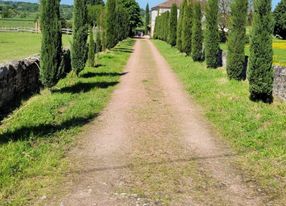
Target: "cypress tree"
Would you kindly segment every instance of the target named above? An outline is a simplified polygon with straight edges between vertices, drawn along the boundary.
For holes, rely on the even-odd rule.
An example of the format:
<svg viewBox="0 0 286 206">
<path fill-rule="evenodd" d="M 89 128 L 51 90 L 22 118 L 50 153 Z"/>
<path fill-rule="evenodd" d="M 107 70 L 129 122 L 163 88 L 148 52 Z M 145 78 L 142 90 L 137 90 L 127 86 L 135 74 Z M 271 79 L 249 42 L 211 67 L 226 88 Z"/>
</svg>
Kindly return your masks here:
<svg viewBox="0 0 286 206">
<path fill-rule="evenodd" d="M 182 31 L 183 23 L 184 11 L 186 3 L 186 0 L 184 0 L 180 8 L 179 18 L 178 22 L 177 35 L 177 43 L 176 43 L 178 50 L 182 52 L 183 51 L 182 48 Z"/>
<path fill-rule="evenodd" d="M 277 35 L 278 35 L 284 39 L 286 39 L 286 0 L 282 0 L 276 7 L 273 13 L 274 19 L 274 34 Z"/>
<path fill-rule="evenodd" d="M 271 0 L 254 0 L 254 12 L 252 33 L 250 47 L 250 55 L 248 75 L 249 82 L 250 88 L 250 99 L 256 101 L 262 101 L 270 103 L 273 99 L 272 95 L 273 87 L 273 79 L 274 77 L 272 65 L 273 58 L 272 41 L 273 25 L 271 9 Z"/>
<path fill-rule="evenodd" d="M 88 26 L 87 24 L 88 20 L 87 11 L 86 0 L 75 0 L 74 3 L 74 15 L 73 32 L 72 53 L 72 66 L 74 70 L 77 75 L 84 69 L 86 63 L 87 57 L 87 50 Z"/>
<path fill-rule="evenodd" d="M 170 18 L 169 25 L 169 43 L 172 47 L 176 45 L 177 35 L 177 5 L 175 4 L 173 4 L 171 8 Z"/>
<path fill-rule="evenodd" d="M 96 44 L 95 42 L 96 47 L 95 50 L 96 48 L 96 53 L 98 53 L 102 51 L 103 50 L 102 43 L 103 45 L 102 40 L 102 34 L 99 27 L 97 27 L 96 32 Z"/>
<path fill-rule="evenodd" d="M 116 22 L 117 17 L 116 10 L 117 5 L 116 0 L 107 0 L 106 7 L 106 48 L 109 49 L 113 48 L 117 43 L 117 37 L 118 31 L 116 31 L 117 27 Z"/>
<path fill-rule="evenodd" d="M 245 79 L 245 55 L 244 51 L 246 34 L 247 10 L 248 6 L 248 0 L 234 0 L 231 5 L 231 11 L 230 30 L 230 34 L 229 32 L 227 47 L 228 45 L 227 60 L 227 66 L 226 68 L 229 79 L 241 80 Z"/>
<path fill-rule="evenodd" d="M 192 57 L 194 61 L 202 61 L 203 59 L 203 40 L 202 21 L 202 15 L 201 6 L 200 2 L 196 2 L 194 6 L 193 16 L 192 35 Z"/>
<path fill-rule="evenodd" d="M 95 52 L 95 46 L 94 37 L 93 28 L 94 27 L 90 26 L 89 33 L 89 44 L 88 59 L 88 64 L 91 68 L 92 67 L 94 66 Z"/>
<path fill-rule="evenodd" d="M 191 53 L 192 39 L 192 6 L 189 2 L 185 7 L 183 20 L 182 35 L 182 44 L 183 52 L 184 52 L 188 55 L 192 54 Z"/>
<path fill-rule="evenodd" d="M 148 2 L 146 6 L 146 10 L 145 13 L 146 11 L 145 22 L 145 34 L 147 35 L 149 32 L 150 18 L 150 13 L 149 6 Z"/>
<path fill-rule="evenodd" d="M 205 55 L 206 63 L 208 68 L 217 68 L 219 65 L 218 57 L 220 50 L 219 45 L 219 41 L 218 20 L 218 0 L 208 0 L 206 10 L 206 21 L 205 42 Z"/>
<path fill-rule="evenodd" d="M 41 26 L 42 36 L 41 57 L 40 78 L 43 85 L 49 87 L 51 87 L 55 85 L 60 77 L 59 70 L 60 65 L 61 61 L 62 47 L 60 17 L 60 10 L 59 8 L 60 4 L 59 0 L 41 0 Z"/>
</svg>

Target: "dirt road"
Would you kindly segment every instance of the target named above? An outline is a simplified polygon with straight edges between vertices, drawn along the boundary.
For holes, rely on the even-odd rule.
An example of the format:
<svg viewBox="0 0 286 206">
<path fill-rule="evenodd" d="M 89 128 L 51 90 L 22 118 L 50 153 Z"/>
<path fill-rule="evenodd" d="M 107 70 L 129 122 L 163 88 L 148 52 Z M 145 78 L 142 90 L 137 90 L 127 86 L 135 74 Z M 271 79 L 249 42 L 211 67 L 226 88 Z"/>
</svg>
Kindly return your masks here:
<svg viewBox="0 0 286 206">
<path fill-rule="evenodd" d="M 82 134 L 82 141 L 74 150 L 70 156 L 76 166 L 68 177 L 69 181 L 58 190 L 60 195 L 52 199 L 47 205 L 79 206 L 100 205 L 104 206 L 123 205 L 249 205 L 264 205 L 263 196 L 257 192 L 256 187 L 245 182 L 239 171 L 234 168 L 232 162 L 236 155 L 224 144 L 220 141 L 212 127 L 203 117 L 200 109 L 185 92 L 172 70 L 150 40 L 142 39 L 137 41 L 125 70 L 126 74 L 122 76 L 121 82 L 114 93 L 110 103 L 100 117 L 94 121 L 86 133 Z"/>
</svg>

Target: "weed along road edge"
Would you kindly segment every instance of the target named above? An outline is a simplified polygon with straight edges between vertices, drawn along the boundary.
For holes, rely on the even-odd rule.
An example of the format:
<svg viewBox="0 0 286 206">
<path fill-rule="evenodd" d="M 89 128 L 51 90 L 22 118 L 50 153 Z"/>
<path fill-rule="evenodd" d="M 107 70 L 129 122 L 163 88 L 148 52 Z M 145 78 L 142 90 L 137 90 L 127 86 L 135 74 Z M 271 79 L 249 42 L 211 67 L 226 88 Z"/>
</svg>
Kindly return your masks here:
<svg viewBox="0 0 286 206">
<path fill-rule="evenodd" d="M 125 74 L 121 78 L 121 82 L 114 92 L 110 102 L 100 117 L 93 122 L 87 131 L 81 134 L 81 142 L 69 153 L 69 158 L 75 165 L 66 178 L 66 182 L 56 189 L 57 195 L 44 201 L 45 205 L 151 205 L 263 205 L 265 200 L 263 194 L 258 194 L 256 186 L 245 182 L 239 171 L 235 169 L 232 162 L 237 156 L 227 146 L 220 141 L 212 127 L 204 118 L 199 108 L 186 93 L 167 63 L 150 40 L 142 39 L 136 41 L 133 52 L 125 69 Z"/>
</svg>

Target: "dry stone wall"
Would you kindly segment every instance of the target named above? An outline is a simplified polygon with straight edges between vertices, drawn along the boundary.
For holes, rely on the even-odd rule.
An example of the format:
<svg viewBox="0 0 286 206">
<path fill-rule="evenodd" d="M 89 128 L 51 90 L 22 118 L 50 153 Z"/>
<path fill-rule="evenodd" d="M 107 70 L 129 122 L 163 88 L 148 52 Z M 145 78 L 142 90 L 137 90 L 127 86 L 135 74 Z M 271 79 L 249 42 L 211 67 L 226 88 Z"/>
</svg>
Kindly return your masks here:
<svg viewBox="0 0 286 206">
<path fill-rule="evenodd" d="M 40 60 L 38 56 L 31 58 L 19 61 L 14 61 L 8 64 L 0 65 L 0 116 L 8 108 L 17 100 L 22 99 L 22 97 L 29 95 L 39 91 L 41 86 L 39 78 L 40 74 Z M 66 49 L 63 53 L 61 65 L 61 76 L 64 77 L 67 73 L 71 71 L 71 66 L 70 51 Z"/>
<path fill-rule="evenodd" d="M 39 58 L 32 58 L 19 61 L 15 61 L 5 65 L 0 65 L 0 108 L 4 108 L 9 105 L 10 102 L 17 98 L 20 98 L 23 94 L 32 93 L 38 91 L 40 87 L 39 76 Z"/>
<path fill-rule="evenodd" d="M 274 66 L 274 86 L 273 90 L 274 94 L 275 95 L 285 100 L 286 100 L 286 67 L 276 66 Z"/>
</svg>

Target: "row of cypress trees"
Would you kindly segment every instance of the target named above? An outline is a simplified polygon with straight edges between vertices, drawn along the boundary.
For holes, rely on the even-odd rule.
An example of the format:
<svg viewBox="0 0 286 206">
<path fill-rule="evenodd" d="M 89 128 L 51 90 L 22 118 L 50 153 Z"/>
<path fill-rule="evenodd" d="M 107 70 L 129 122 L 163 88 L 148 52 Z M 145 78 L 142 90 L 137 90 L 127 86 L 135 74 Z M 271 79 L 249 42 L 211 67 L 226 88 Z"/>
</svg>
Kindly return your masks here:
<svg viewBox="0 0 286 206">
<path fill-rule="evenodd" d="M 108 0 L 107 2 L 106 9 L 90 9 L 88 12 L 88 5 L 101 4 L 102 6 L 105 2 L 98 0 L 74 0 L 73 23 L 73 40 L 71 44 L 71 63 L 73 71 L 77 76 L 84 68 L 87 62 L 89 66 L 94 66 L 95 53 L 103 50 L 106 48 L 111 49 L 120 41 L 128 37 L 130 33 L 130 18 L 127 10 L 119 0 Z M 63 76 L 61 67 L 63 59 L 62 39 L 60 15 L 60 0 L 41 0 L 41 29 L 42 35 L 41 58 L 40 79 L 43 85 L 50 88 L 54 86 Z M 96 32 L 96 40 L 95 40 L 93 31 L 95 26 L 97 27 Z M 93 19 L 93 16 L 96 16 L 96 23 Z M 89 43 L 87 43 L 88 37 L 89 35 Z"/>
<path fill-rule="evenodd" d="M 205 10 L 205 27 L 203 32 L 202 25 L 202 9 L 199 1 L 184 0 L 181 5 L 179 18 L 175 17 L 177 10 L 175 5 L 172 5 L 171 14 L 163 14 L 156 19 L 154 37 L 168 42 L 173 46 L 177 46 L 178 50 L 185 53 L 195 61 L 201 61 L 205 60 L 208 68 L 217 68 L 222 64 L 219 34 L 218 20 L 219 14 L 219 0 L 208 0 Z M 272 39 L 273 27 L 271 11 L 271 0 L 254 0 L 254 13 L 252 31 L 250 45 L 250 53 L 247 76 L 249 81 L 250 100 L 270 102 L 272 101 L 273 76 L 272 59 L 273 54 L 272 47 Z M 227 63 L 226 68 L 229 79 L 239 80 L 246 80 L 246 70 L 248 58 L 245 55 L 246 31 L 248 4 L 248 0 L 232 0 L 231 7 L 230 24 L 227 45 Z M 175 32 L 173 28 L 177 28 Z M 176 41 L 173 40 L 176 36 Z M 176 20 L 177 24 L 174 23 Z"/>
</svg>

